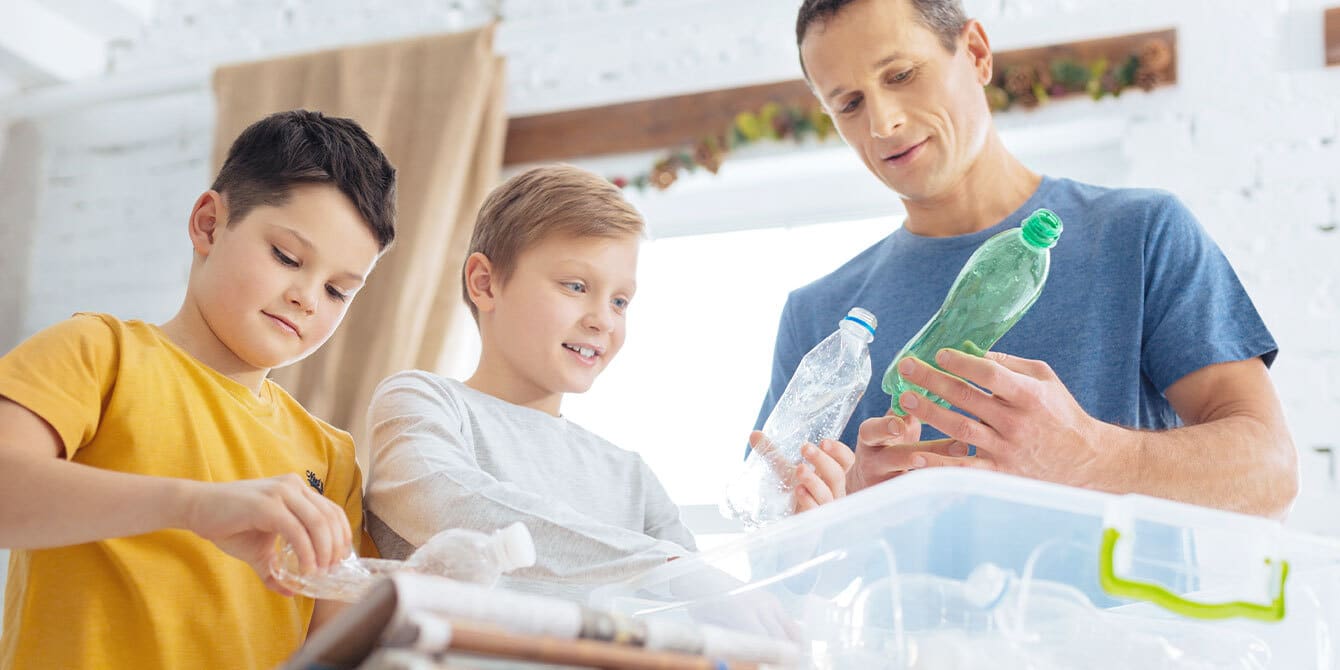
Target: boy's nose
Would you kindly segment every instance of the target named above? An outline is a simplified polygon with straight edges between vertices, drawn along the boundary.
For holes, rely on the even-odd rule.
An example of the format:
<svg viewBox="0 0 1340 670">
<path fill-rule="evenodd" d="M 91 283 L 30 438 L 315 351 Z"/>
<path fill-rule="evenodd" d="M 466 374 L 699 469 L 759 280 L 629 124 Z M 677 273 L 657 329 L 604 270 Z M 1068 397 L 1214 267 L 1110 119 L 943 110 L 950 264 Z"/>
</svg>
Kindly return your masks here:
<svg viewBox="0 0 1340 670">
<path fill-rule="evenodd" d="M 599 332 L 606 332 L 612 330 L 614 321 L 611 314 L 606 310 L 597 310 L 589 310 L 584 318 L 584 325 L 590 329 Z"/>
<path fill-rule="evenodd" d="M 312 314 L 315 310 L 316 302 L 312 291 L 307 291 L 299 286 L 292 286 L 286 296 L 287 301 L 307 314 Z"/>
</svg>

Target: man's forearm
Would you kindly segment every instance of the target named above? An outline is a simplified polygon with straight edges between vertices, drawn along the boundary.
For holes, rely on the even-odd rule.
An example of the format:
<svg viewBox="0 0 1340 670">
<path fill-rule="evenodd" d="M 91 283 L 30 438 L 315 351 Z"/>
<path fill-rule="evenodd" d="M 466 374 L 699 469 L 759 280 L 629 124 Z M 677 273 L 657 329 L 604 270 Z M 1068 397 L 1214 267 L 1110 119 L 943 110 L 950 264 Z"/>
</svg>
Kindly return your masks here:
<svg viewBox="0 0 1340 670">
<path fill-rule="evenodd" d="M 1111 426 L 1104 438 L 1111 441 L 1116 461 L 1101 478 L 1093 482 L 1095 488 L 1111 491 L 1139 493 L 1243 513 L 1280 518 L 1285 514 L 1296 495 L 1298 486 L 1296 452 L 1287 429 L 1249 415 L 1235 415 L 1195 425 L 1163 431 L 1143 431 Z"/>
</svg>

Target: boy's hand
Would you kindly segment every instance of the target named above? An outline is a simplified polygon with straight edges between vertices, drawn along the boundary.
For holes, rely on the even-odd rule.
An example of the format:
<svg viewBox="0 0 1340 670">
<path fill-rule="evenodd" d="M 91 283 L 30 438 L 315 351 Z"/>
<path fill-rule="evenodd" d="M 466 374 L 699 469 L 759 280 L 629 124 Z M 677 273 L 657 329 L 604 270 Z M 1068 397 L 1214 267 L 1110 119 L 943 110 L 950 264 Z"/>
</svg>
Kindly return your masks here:
<svg viewBox="0 0 1340 670">
<path fill-rule="evenodd" d="M 949 458 L 965 457 L 971 451 L 968 445 L 953 439 L 919 441 L 923 424 L 914 416 L 898 417 L 890 410 L 885 416 L 867 419 L 860 424 L 858 431 L 858 443 L 855 452 L 855 464 L 847 474 L 847 490 L 854 492 L 896 477 L 908 471 L 927 466 L 926 455 L 938 455 Z"/>
<path fill-rule="evenodd" d="M 775 451 L 761 431 L 753 431 L 749 437 L 750 448 L 768 458 L 779 478 L 784 481 L 790 480 L 793 484 L 792 512 L 797 513 L 809 510 L 846 495 L 847 474 L 855 460 L 852 450 L 836 440 L 824 440 L 819 448 L 808 442 L 802 446 L 801 454 L 804 462 L 793 466 L 774 457 Z"/>
<path fill-rule="evenodd" d="M 277 552 L 276 537 L 281 537 L 294 548 L 304 574 L 328 569 L 347 556 L 352 545 L 351 529 L 344 511 L 337 505 L 317 493 L 295 473 L 266 479 L 219 483 L 192 482 L 183 511 L 185 519 L 183 527 L 214 543 L 225 552 L 248 563 L 270 589 L 287 596 L 294 594 L 276 582 L 271 573 L 271 563 Z"/>
</svg>

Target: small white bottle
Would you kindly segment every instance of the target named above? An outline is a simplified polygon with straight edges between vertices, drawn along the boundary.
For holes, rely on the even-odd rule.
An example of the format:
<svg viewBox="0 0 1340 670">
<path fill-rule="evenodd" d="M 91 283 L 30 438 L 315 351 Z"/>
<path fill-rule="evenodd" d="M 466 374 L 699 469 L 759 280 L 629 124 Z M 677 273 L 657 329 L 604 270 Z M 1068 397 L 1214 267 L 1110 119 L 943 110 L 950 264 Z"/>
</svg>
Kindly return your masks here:
<svg viewBox="0 0 1340 670">
<path fill-rule="evenodd" d="M 435 535 L 409 556 L 404 565 L 404 569 L 419 573 L 434 575 L 485 586 L 494 586 L 502 574 L 518 569 L 533 566 L 536 560 L 536 552 L 532 538 L 525 526 L 518 522 L 489 534 L 465 529 L 450 529 Z"/>
<path fill-rule="evenodd" d="M 465 529 L 449 529 L 433 536 L 404 561 L 362 558 L 352 552 L 327 572 L 308 575 L 302 575 L 297 556 L 291 545 L 283 542 L 271 565 L 271 572 L 276 581 L 290 590 L 312 598 L 353 602 L 359 600 L 378 579 L 402 570 L 438 576 L 491 587 L 496 584 L 501 575 L 516 569 L 533 566 L 536 560 L 535 546 L 526 526 L 519 522 L 489 534 Z"/>
</svg>

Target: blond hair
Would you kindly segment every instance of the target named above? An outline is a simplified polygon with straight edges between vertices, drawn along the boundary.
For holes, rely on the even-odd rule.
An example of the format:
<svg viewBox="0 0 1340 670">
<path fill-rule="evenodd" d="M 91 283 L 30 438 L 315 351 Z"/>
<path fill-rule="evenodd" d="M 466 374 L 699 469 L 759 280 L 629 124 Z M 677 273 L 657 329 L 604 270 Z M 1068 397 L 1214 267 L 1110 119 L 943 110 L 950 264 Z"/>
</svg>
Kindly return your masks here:
<svg viewBox="0 0 1340 670">
<path fill-rule="evenodd" d="M 506 282 L 515 270 L 517 260 L 523 252 L 551 236 L 615 238 L 627 235 L 642 236 L 646 230 L 642 215 L 623 197 L 621 190 L 605 178 L 571 165 L 555 164 L 532 168 L 513 176 L 491 192 L 481 207 L 475 222 L 467 256 L 477 252 L 487 257 L 499 282 Z M 473 316 L 478 320 L 478 313 L 463 280 L 462 294 Z"/>
</svg>

